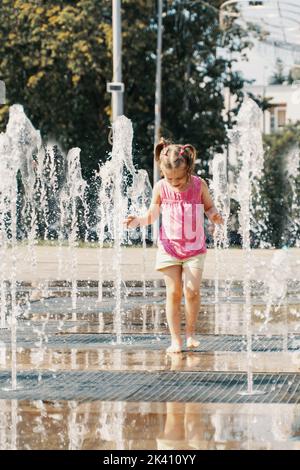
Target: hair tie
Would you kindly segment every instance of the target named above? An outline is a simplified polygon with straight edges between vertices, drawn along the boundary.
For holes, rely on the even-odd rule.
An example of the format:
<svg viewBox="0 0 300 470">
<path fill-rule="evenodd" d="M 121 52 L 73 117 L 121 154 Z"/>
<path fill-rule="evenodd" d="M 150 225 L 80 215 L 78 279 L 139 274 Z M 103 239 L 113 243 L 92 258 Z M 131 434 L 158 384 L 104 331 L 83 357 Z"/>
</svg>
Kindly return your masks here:
<svg viewBox="0 0 300 470">
<path fill-rule="evenodd" d="M 184 154 L 187 147 L 188 149 L 189 145 L 184 145 L 182 146 L 181 147 L 179 154 L 180 156 L 184 156 Z"/>
<path fill-rule="evenodd" d="M 161 155 L 167 155 L 168 151 L 169 144 L 164 143 L 163 146 L 163 148 L 161 152 Z"/>
</svg>

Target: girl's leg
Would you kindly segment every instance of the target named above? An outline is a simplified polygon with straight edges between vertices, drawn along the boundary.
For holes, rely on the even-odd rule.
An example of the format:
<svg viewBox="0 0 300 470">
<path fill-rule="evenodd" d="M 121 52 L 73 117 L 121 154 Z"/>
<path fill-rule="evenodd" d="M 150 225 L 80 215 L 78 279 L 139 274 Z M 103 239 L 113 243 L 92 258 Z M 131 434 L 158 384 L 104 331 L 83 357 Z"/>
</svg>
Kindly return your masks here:
<svg viewBox="0 0 300 470">
<path fill-rule="evenodd" d="M 170 440 L 171 442 L 175 440 L 180 440 L 185 441 L 185 436 L 184 421 L 185 413 L 184 415 L 185 404 L 173 402 L 167 402 L 166 405 L 167 416 L 166 417 L 164 432 L 164 439 Z"/>
<path fill-rule="evenodd" d="M 181 352 L 182 346 L 182 342 L 180 334 L 181 324 L 181 311 L 182 289 L 182 266 L 174 265 L 161 270 L 164 276 L 166 287 L 166 312 L 167 320 L 169 328 L 171 335 L 171 344 L 167 351 L 177 353 Z"/>
<path fill-rule="evenodd" d="M 202 270 L 195 268 L 190 268 L 187 266 L 183 267 L 184 281 L 185 311 L 186 315 L 186 339 L 187 347 L 191 347 L 191 348 L 199 346 L 199 341 L 195 339 L 195 331 L 197 318 L 200 308 L 200 290 L 202 275 Z"/>
</svg>

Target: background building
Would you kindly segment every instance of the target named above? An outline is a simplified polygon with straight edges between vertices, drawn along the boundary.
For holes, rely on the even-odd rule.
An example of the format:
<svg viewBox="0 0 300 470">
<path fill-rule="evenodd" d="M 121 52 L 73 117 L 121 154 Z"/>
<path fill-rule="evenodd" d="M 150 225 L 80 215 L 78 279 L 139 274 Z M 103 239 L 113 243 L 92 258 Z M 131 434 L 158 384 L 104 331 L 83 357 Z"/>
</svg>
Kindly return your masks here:
<svg viewBox="0 0 300 470">
<path fill-rule="evenodd" d="M 289 123 L 295 123 L 300 120 L 300 82 L 296 82 L 291 85 L 285 84 L 261 86 L 263 85 L 253 85 L 245 87 L 244 91 L 260 99 L 268 99 L 270 105 L 269 109 L 265 110 L 262 120 L 262 132 L 269 134 L 279 130 Z"/>
</svg>

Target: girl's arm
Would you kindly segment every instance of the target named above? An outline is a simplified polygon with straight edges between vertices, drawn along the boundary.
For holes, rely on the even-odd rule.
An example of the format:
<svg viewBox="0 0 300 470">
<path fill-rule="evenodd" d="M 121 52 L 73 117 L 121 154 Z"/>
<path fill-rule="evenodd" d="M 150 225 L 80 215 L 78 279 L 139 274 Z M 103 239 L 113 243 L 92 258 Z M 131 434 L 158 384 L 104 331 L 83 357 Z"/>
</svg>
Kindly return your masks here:
<svg viewBox="0 0 300 470">
<path fill-rule="evenodd" d="M 222 217 L 217 210 L 214 204 L 210 194 L 209 191 L 207 184 L 203 179 L 201 179 L 202 183 L 201 188 L 202 195 L 202 199 L 204 206 L 204 211 L 209 220 L 213 223 L 220 224 L 224 223 L 223 222 L 223 218 Z"/>
<path fill-rule="evenodd" d="M 153 188 L 153 191 L 151 203 L 149 208 L 145 215 L 138 217 L 139 216 L 130 215 L 125 219 L 123 223 L 129 228 L 135 228 L 138 226 L 143 226 L 152 224 L 156 221 L 159 216 L 160 212 L 161 199 L 160 198 L 160 182 L 156 182 Z"/>
</svg>

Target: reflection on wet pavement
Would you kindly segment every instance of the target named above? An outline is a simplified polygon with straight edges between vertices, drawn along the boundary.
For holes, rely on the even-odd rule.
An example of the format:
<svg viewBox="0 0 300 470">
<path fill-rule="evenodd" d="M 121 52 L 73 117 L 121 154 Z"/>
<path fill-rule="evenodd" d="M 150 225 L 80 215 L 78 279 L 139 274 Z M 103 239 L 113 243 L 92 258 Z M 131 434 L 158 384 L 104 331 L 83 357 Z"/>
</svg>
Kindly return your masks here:
<svg viewBox="0 0 300 470">
<path fill-rule="evenodd" d="M 175 449 L 220 449 L 300 449 L 300 405 L 246 404 L 177 403 L 173 402 L 160 403 L 95 401 L 88 403 L 82 403 L 74 401 L 29 401 L 1 400 L 0 423 L 0 449 L 94 449 L 111 450 L 158 449 L 162 450 Z"/>
<path fill-rule="evenodd" d="M 245 376 L 248 366 L 246 347 L 244 309 L 242 301 L 231 299 L 216 305 L 204 295 L 197 325 L 197 334 L 201 345 L 195 350 L 184 350 L 179 354 L 166 354 L 165 350 L 169 342 L 163 296 L 125 298 L 122 319 L 122 344 L 117 344 L 113 329 L 113 301 L 109 297 L 99 304 L 94 296 L 79 298 L 76 310 L 72 309 L 72 298 L 49 294 L 48 298 L 36 298 L 18 320 L 17 366 L 20 383 L 25 384 L 25 389 L 8 395 L 3 389 L 10 372 L 11 362 L 10 334 L 8 329 L 0 329 L 0 409 L 0 449 L 253 449 L 300 449 L 300 412 L 299 385 L 300 353 L 299 304 L 293 296 L 282 307 L 272 310 L 267 320 L 264 315 L 265 305 L 258 300 L 252 304 L 253 372 L 270 393 L 259 399 L 235 399 L 231 387 Z M 115 382 L 133 380 L 131 373 L 136 373 L 136 382 L 145 383 L 126 399 L 101 398 L 101 380 Z M 53 389 L 65 380 L 65 387 L 74 387 L 74 398 L 63 400 L 64 393 L 51 400 L 51 392 L 44 394 L 42 386 L 48 376 Z M 169 397 L 158 402 L 151 387 L 155 386 L 159 397 L 160 380 L 169 381 L 168 374 L 174 379 L 182 398 L 178 400 L 170 387 Z M 84 398 L 80 386 L 81 376 L 92 381 L 92 373 L 99 374 L 99 392 L 97 400 L 97 388 Z M 203 395 L 191 394 L 191 387 L 199 390 L 204 387 Z M 205 379 L 210 383 L 212 393 L 205 389 Z M 182 332 L 184 332 L 184 313 L 182 312 Z M 71 373 L 84 374 L 73 379 Z M 133 398 L 140 394 L 138 401 Z"/>
</svg>

